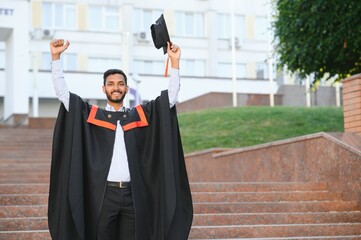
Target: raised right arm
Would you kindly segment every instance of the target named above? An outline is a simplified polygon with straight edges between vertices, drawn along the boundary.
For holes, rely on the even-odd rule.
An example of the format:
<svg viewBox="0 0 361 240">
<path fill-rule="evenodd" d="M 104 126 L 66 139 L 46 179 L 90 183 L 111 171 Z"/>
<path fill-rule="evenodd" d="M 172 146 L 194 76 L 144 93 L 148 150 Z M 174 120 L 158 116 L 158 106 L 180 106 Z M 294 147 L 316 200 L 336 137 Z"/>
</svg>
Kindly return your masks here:
<svg viewBox="0 0 361 240">
<path fill-rule="evenodd" d="M 54 39 L 54 40 L 50 42 L 50 48 L 52 57 L 52 61 L 54 61 L 60 59 L 60 55 L 67 49 L 70 44 L 69 40 L 68 42 L 67 40 L 65 44 L 63 39 Z"/>
<path fill-rule="evenodd" d="M 65 51 L 68 47 L 70 43 L 68 40 L 64 46 L 64 40 L 53 40 L 50 44 L 50 45 L 52 60 L 51 67 L 52 65 L 52 79 L 55 91 L 56 94 L 58 98 L 63 104 L 67 111 L 69 111 L 69 105 L 70 93 L 67 86 L 65 81 L 64 76 L 61 59 L 60 58 L 61 53 Z"/>
</svg>

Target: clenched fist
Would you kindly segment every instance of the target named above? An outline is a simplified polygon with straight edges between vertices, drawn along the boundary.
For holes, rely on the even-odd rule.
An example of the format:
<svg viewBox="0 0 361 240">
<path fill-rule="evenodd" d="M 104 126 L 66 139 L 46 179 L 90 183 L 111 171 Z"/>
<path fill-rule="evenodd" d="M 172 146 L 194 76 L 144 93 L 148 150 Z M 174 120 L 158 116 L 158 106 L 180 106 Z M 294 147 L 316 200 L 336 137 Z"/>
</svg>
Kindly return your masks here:
<svg viewBox="0 0 361 240">
<path fill-rule="evenodd" d="M 60 59 L 60 54 L 66 50 L 70 44 L 69 40 L 68 42 L 67 40 L 65 44 L 63 39 L 54 39 L 54 40 L 50 42 L 50 48 L 53 62 L 54 61 Z"/>
</svg>

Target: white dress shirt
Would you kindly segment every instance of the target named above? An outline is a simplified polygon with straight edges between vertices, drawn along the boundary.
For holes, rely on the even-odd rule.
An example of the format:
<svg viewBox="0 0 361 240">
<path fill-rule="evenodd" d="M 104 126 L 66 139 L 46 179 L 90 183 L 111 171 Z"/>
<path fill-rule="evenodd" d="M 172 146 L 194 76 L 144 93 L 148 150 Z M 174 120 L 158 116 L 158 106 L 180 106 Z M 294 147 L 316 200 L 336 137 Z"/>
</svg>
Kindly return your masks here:
<svg viewBox="0 0 361 240">
<path fill-rule="evenodd" d="M 127 156 L 124 138 L 124 132 L 118 120 L 116 129 L 115 138 L 112 159 L 110 168 L 107 179 L 109 181 L 121 182 L 124 181 L 130 181 L 130 175 Z M 52 68 L 52 79 L 55 91 L 58 98 L 63 104 L 67 111 L 69 111 L 69 107 L 70 93 L 64 78 L 63 68 L 62 67 L 62 62 L 60 59 L 51 62 Z M 171 68 L 170 71 L 170 79 L 168 87 L 169 103 L 170 109 L 176 104 L 180 87 L 179 70 Z M 116 111 L 111 105 L 107 104 L 105 110 L 110 111 Z M 125 107 L 123 107 L 117 111 L 125 111 Z"/>
</svg>

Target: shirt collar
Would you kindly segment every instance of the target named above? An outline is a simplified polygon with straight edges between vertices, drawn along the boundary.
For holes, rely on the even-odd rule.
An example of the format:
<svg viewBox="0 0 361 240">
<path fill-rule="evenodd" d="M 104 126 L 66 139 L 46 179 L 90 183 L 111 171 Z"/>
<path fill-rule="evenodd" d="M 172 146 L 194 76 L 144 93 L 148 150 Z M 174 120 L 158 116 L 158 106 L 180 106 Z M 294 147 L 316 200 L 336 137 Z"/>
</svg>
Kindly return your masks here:
<svg viewBox="0 0 361 240">
<path fill-rule="evenodd" d="M 116 112 L 116 110 L 113 108 L 115 107 L 113 107 L 107 103 L 106 108 L 105 106 L 105 110 L 109 111 Z M 125 106 L 122 106 L 118 111 L 121 112 L 125 112 L 126 109 Z"/>
</svg>

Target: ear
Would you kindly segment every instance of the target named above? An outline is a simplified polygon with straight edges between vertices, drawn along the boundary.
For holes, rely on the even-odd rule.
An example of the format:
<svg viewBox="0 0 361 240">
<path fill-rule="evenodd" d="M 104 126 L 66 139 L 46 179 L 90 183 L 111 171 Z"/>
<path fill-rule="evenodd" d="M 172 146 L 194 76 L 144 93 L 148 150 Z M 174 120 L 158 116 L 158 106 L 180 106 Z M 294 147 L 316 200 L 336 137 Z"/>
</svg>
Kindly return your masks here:
<svg viewBox="0 0 361 240">
<path fill-rule="evenodd" d="M 129 87 L 128 85 L 127 85 L 125 90 L 126 92 L 127 93 L 128 93 Z"/>
<path fill-rule="evenodd" d="M 102 89 L 104 94 L 106 94 L 106 90 L 104 85 L 103 84 Z"/>
</svg>

